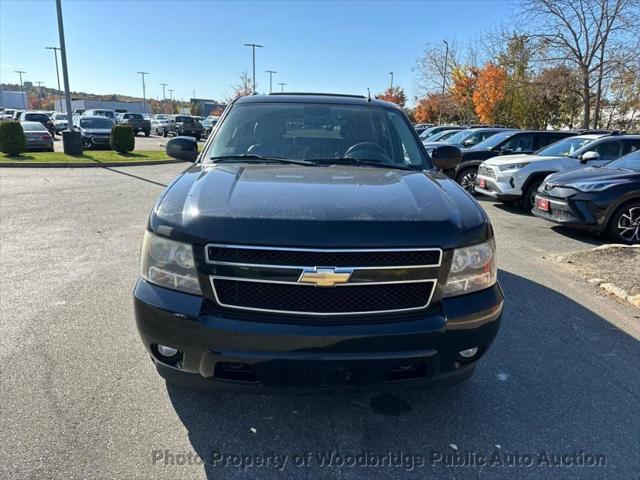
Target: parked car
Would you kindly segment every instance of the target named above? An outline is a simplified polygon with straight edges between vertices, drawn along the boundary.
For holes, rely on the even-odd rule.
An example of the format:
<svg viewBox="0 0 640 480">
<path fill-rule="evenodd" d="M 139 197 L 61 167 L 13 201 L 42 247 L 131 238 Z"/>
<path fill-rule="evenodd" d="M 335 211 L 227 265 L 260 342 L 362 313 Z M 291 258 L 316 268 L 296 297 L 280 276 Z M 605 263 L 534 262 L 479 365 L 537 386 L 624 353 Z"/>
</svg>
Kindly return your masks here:
<svg viewBox="0 0 640 480">
<path fill-rule="evenodd" d="M 158 135 L 164 135 L 165 128 L 169 123 L 169 115 L 155 115 L 150 122 L 151 131 Z"/>
<path fill-rule="evenodd" d="M 433 126 L 426 129 L 418 135 L 423 142 L 427 140 L 432 136 L 444 130 L 463 130 L 467 128 L 463 126 L 453 125 L 441 125 L 437 126 Z"/>
<path fill-rule="evenodd" d="M 167 136 L 170 134 L 176 136 L 192 136 L 199 140 L 201 139 L 204 129 L 202 125 L 191 116 L 185 115 L 176 115 L 171 117 L 163 131 L 163 136 Z"/>
<path fill-rule="evenodd" d="M 617 243 L 632 244 L 640 244 L 640 148 L 632 152 L 599 168 L 591 167 L 552 174 L 543 181 L 536 195 L 533 211 L 534 215 L 562 225 L 607 234 Z"/>
<path fill-rule="evenodd" d="M 28 151 L 42 150 L 49 151 L 53 151 L 54 149 L 52 136 L 46 127 L 40 121 L 21 121 L 20 123 L 24 132 Z"/>
<path fill-rule="evenodd" d="M 199 154 L 197 141 L 187 136 L 170 139 L 166 148 L 170 157 L 197 162 L 171 182 L 152 210 L 144 237 L 140 276 L 134 290 L 135 313 L 139 334 L 159 373 L 170 381 L 221 389 L 307 388 L 318 389 L 367 385 L 405 387 L 451 383 L 468 378 L 493 341 L 498 330 L 504 298 L 496 279 L 495 244 L 490 222 L 478 203 L 438 170 L 424 150 L 403 111 L 395 104 L 354 96 L 281 94 L 247 96 L 233 101 L 204 151 Z M 437 150 L 441 169 L 458 161 L 459 149 L 444 145 Z"/>
<path fill-rule="evenodd" d="M 81 132 L 82 140 L 82 144 L 84 148 L 110 148 L 111 132 L 114 124 L 108 117 L 102 116 L 86 116 L 84 115 L 76 117 L 75 126 Z"/>
<path fill-rule="evenodd" d="M 16 110 L 14 109 L 6 108 L 2 110 L 2 114 L 0 117 L 1 120 L 13 120 L 14 116 Z"/>
<path fill-rule="evenodd" d="M 470 193 L 475 193 L 475 183 L 479 165 L 484 161 L 495 156 L 502 155 L 529 154 L 566 137 L 577 135 L 571 131 L 555 131 L 509 130 L 495 134 L 471 148 L 461 148 L 462 160 L 455 168 L 445 173 L 453 178 Z"/>
<path fill-rule="evenodd" d="M 468 129 L 462 130 L 457 132 L 446 140 L 447 143 L 458 147 L 459 148 L 471 148 L 489 138 L 497 133 L 508 131 L 514 131 L 517 129 L 508 129 L 505 127 L 471 127 Z"/>
<path fill-rule="evenodd" d="M 60 134 L 62 131 L 67 130 L 68 126 L 68 117 L 66 113 L 57 112 L 52 115 L 52 119 L 54 127 L 56 134 Z"/>
<path fill-rule="evenodd" d="M 423 142 L 425 144 L 429 143 L 446 142 L 448 143 L 448 139 L 461 131 L 457 129 L 452 129 L 450 130 L 443 130 L 429 137 L 428 140 Z"/>
<path fill-rule="evenodd" d="M 202 125 L 204 129 L 203 134 L 205 138 L 209 136 L 213 129 L 216 125 L 219 120 L 219 116 L 208 116 L 203 120 Z"/>
<path fill-rule="evenodd" d="M 55 130 L 54 123 L 46 113 L 38 111 L 22 111 L 19 116 L 17 120 L 21 122 L 38 122 L 42 124 L 48 131 L 52 136 L 55 135 Z"/>
<path fill-rule="evenodd" d="M 149 136 L 151 131 L 151 124 L 149 120 L 145 120 L 142 114 L 138 113 L 127 112 L 118 114 L 117 118 L 118 124 L 128 125 L 132 127 L 134 135 L 137 135 L 138 132 L 143 132 L 145 136 Z"/>
<path fill-rule="evenodd" d="M 88 110 L 84 110 L 81 114 L 82 116 L 93 117 L 98 116 L 107 118 L 111 120 L 114 125 L 116 122 L 116 114 L 113 110 L 103 109 L 90 109 Z"/>
<path fill-rule="evenodd" d="M 561 140 L 531 155 L 512 155 L 491 158 L 480 165 L 476 182 L 476 191 L 505 202 L 518 202 L 526 211 L 530 211 L 533 205 L 537 189 L 546 176 L 559 171 L 589 166 L 601 166 L 626 154 L 640 148 L 640 135 L 624 135 L 612 134 L 606 135 L 578 135 Z"/>
</svg>

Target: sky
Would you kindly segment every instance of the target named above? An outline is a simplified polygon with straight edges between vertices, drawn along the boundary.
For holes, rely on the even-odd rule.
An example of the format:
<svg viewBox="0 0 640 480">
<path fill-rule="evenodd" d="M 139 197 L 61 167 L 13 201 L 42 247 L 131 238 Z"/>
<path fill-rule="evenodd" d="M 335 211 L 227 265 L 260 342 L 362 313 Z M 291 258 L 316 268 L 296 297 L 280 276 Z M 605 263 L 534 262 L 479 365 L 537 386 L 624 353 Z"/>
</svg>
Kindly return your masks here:
<svg viewBox="0 0 640 480">
<path fill-rule="evenodd" d="M 285 91 L 365 94 L 368 86 L 373 95 L 389 87 L 390 71 L 394 71 L 394 84 L 403 86 L 411 99 L 416 93 L 416 62 L 427 45 L 442 44 L 443 38 L 463 45 L 510 18 L 510 5 L 506 0 L 390 1 L 259 1 L 255 2 L 168 0 L 151 1 L 62 0 L 70 85 L 71 90 L 100 94 L 116 93 L 135 96 L 142 96 L 141 71 L 149 72 L 146 81 L 147 97 L 162 98 L 162 83 L 167 83 L 177 99 L 202 98 L 222 99 L 230 94 L 243 71 L 252 72 L 251 50 L 242 44 L 257 43 L 265 46 L 256 50 L 256 75 L 258 92 L 264 93 L 269 91 L 269 76 L 264 70 L 275 70 L 274 91 L 281 88 L 276 82 L 286 82 Z M 44 47 L 59 45 L 55 1 L 0 0 L 0 82 L 18 83 L 17 69 L 27 71 L 22 79 L 54 88 L 57 84 L 53 52 Z"/>
</svg>

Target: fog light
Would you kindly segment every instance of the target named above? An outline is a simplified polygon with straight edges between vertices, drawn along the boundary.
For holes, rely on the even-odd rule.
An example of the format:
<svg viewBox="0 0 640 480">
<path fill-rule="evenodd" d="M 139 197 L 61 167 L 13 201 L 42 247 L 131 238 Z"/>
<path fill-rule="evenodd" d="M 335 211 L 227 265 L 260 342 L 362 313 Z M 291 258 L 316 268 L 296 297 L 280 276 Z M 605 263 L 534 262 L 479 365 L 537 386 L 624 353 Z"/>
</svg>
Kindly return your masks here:
<svg viewBox="0 0 640 480">
<path fill-rule="evenodd" d="M 472 348 L 460 351 L 459 354 L 462 357 L 466 359 L 470 359 L 474 357 L 478 352 L 478 347 L 473 347 L 475 348 Z"/>
<path fill-rule="evenodd" d="M 162 345 L 158 345 L 157 348 L 158 352 L 163 356 L 168 358 L 172 357 L 178 353 L 177 349 Z"/>
</svg>

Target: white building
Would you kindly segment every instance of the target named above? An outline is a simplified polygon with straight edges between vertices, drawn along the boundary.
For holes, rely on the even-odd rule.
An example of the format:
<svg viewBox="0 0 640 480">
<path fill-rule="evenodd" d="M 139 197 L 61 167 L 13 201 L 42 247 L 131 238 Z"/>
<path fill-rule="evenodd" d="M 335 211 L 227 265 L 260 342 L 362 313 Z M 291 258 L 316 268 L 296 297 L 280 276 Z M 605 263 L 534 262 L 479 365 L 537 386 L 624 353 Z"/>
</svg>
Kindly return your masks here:
<svg viewBox="0 0 640 480">
<path fill-rule="evenodd" d="M 11 91 L 5 90 L 0 87 L 0 108 L 24 109 L 28 109 L 28 101 L 27 96 L 20 91 Z"/>
</svg>

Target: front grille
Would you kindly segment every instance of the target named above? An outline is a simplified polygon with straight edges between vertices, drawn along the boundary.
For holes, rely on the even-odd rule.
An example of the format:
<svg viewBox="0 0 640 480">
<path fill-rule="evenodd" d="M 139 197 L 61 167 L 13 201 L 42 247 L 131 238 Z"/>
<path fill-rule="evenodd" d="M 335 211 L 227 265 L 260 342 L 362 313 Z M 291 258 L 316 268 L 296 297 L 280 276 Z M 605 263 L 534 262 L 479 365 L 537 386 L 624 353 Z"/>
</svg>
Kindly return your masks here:
<svg viewBox="0 0 640 480">
<path fill-rule="evenodd" d="M 92 139 L 95 144 L 109 144 L 110 142 L 110 137 L 93 137 Z"/>
<path fill-rule="evenodd" d="M 496 175 L 493 169 L 485 166 L 481 165 L 478 170 L 478 174 L 487 177 L 495 179 Z"/>
<path fill-rule="evenodd" d="M 326 288 L 306 286 L 214 279 L 214 284 L 218 302 L 224 306 L 236 306 L 241 305 L 246 309 L 305 314 L 351 314 L 424 308 L 428 304 L 434 285 L 433 281 L 407 284 L 387 284 Z"/>
<path fill-rule="evenodd" d="M 350 315 L 393 312 L 426 308 L 429 304 L 436 285 L 442 260 L 442 250 L 438 248 L 394 249 L 299 249 L 210 244 L 205 247 L 207 268 L 215 301 L 221 306 L 228 308 L 297 315 Z"/>
<path fill-rule="evenodd" d="M 441 251 L 437 249 L 413 250 L 361 250 L 357 251 L 341 250 L 326 251 L 316 250 L 308 250 L 264 249 L 241 247 L 230 247 L 214 245 L 208 245 L 207 250 L 207 262 L 222 262 L 267 265 L 300 266 L 304 267 L 321 266 L 348 267 L 377 267 L 400 266 L 439 266 Z"/>
</svg>

